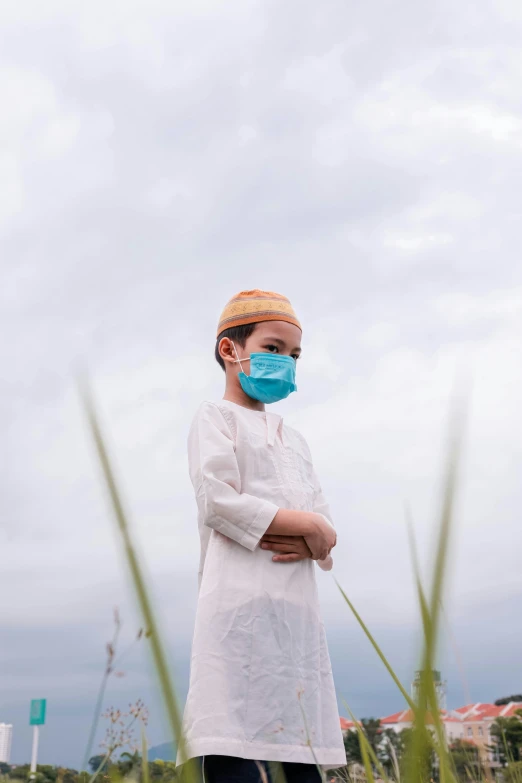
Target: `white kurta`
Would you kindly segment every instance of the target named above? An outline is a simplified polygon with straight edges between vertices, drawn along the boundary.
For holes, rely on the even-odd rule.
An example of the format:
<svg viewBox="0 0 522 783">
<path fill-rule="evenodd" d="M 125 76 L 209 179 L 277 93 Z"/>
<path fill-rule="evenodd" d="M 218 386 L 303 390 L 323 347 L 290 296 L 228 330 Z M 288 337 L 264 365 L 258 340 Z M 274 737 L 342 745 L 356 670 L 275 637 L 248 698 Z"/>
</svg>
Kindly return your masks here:
<svg viewBox="0 0 522 783">
<path fill-rule="evenodd" d="M 310 559 L 292 563 L 273 563 L 273 553 L 257 546 L 279 508 L 314 511 L 329 517 L 329 511 L 314 471 L 308 447 L 302 436 L 274 413 L 253 411 L 226 400 L 216 404 L 203 402 L 192 423 L 188 444 L 190 476 L 196 493 L 201 550 L 198 603 L 193 643 L 189 691 L 184 716 L 184 730 L 189 757 L 217 754 L 250 759 L 314 763 L 314 756 L 324 768 L 344 765 L 346 761 L 330 661 L 319 606 L 314 562 Z"/>
</svg>

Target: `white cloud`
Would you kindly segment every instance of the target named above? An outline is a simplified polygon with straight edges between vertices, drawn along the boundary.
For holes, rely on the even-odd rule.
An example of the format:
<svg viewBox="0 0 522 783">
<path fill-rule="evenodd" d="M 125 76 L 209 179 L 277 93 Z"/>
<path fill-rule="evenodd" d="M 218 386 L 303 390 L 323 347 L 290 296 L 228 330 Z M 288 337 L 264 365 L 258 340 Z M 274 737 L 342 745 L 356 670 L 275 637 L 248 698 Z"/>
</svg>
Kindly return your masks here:
<svg viewBox="0 0 522 783">
<path fill-rule="evenodd" d="M 401 250 L 415 252 L 426 248 L 449 244 L 454 240 L 450 234 L 430 234 L 426 235 L 400 236 L 387 236 L 384 241 L 384 247 L 395 247 Z"/>
<path fill-rule="evenodd" d="M 497 322 L 504 323 L 515 335 L 517 330 L 522 324 L 522 289 L 517 288 L 503 291 L 492 291 L 483 297 L 464 293 L 449 293 L 441 296 L 435 304 L 438 313 L 453 326 L 476 326 L 483 322 Z"/>
<path fill-rule="evenodd" d="M 485 612 L 485 597 L 497 593 L 508 606 L 519 594 L 520 507 L 521 271 L 519 256 L 519 171 L 521 160 L 519 94 L 521 8 L 511 1 L 465 10 L 446 1 L 426 9 L 409 0 L 398 9 L 377 4 L 244 2 L 230 3 L 92 2 L 81 8 L 56 0 L 45 4 L 4 2 L 0 10 L 0 100 L 2 104 L 0 226 L 3 241 L 0 319 L 4 376 L 0 405 L 8 459 L 0 476 L 2 501 L 0 588 L 11 596 L 0 617 L 6 628 L 65 627 L 74 620 L 96 633 L 96 618 L 127 592 L 109 515 L 74 386 L 76 367 L 87 365 L 135 527 L 168 627 L 176 605 L 181 636 L 188 639 L 195 597 L 198 541 L 184 443 L 190 417 L 201 399 L 220 396 L 222 375 L 213 358 L 216 319 L 225 300 L 237 290 L 257 286 L 289 293 L 305 325 L 298 394 L 281 404 L 281 411 L 308 436 L 339 527 L 337 573 L 371 623 L 406 628 L 415 612 L 403 518 L 403 499 L 410 499 L 423 558 L 429 561 L 452 387 L 460 367 L 472 377 L 471 415 L 465 456 L 452 596 L 458 611 Z M 329 629 L 346 621 L 328 575 L 319 575 Z"/>
</svg>

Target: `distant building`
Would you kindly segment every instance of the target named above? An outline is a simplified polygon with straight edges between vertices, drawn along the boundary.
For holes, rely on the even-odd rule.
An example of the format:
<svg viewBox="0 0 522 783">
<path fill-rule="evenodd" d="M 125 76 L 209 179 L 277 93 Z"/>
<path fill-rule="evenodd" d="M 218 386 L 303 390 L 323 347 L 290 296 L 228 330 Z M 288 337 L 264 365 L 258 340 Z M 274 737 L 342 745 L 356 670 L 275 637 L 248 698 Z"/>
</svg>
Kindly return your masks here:
<svg viewBox="0 0 522 783">
<path fill-rule="evenodd" d="M 341 730 L 344 734 L 348 731 L 352 731 L 356 729 L 354 722 L 345 718 L 341 716 L 340 721 Z"/>
<path fill-rule="evenodd" d="M 492 749 L 494 742 L 490 732 L 493 724 L 498 718 L 506 718 L 513 717 L 518 710 L 522 710 L 522 702 L 512 702 L 506 705 L 499 705 L 478 703 L 465 706 L 455 710 L 453 714 L 458 715 L 461 719 L 463 726 L 465 740 L 477 746 L 482 760 L 491 764 L 498 762 Z"/>
<path fill-rule="evenodd" d="M 498 718 L 506 718 L 514 716 L 518 710 L 522 710 L 522 702 L 512 702 L 506 705 L 499 705 L 478 703 L 467 705 L 451 711 L 441 709 L 440 716 L 444 731 L 447 744 L 450 745 L 457 740 L 467 742 L 477 747 L 482 763 L 489 767 L 498 766 L 498 760 L 495 756 L 494 743 L 491 733 L 491 727 Z M 413 724 L 413 713 L 409 708 L 391 715 L 382 718 L 380 722 L 382 730 L 392 730 L 398 733 L 405 729 L 411 728 Z M 355 730 L 355 723 L 341 716 L 340 721 L 341 729 L 344 733 Z M 426 726 L 434 731 L 434 723 L 432 714 L 428 711 L 425 716 Z"/>
<path fill-rule="evenodd" d="M 12 730 L 13 728 L 11 724 L 0 723 L 0 762 L 9 763 L 10 759 L 12 736 Z"/>
<path fill-rule="evenodd" d="M 440 710 L 440 719 L 443 726 L 447 742 L 450 744 L 458 739 L 465 739 L 465 732 L 463 724 L 463 718 L 455 712 L 449 712 L 445 710 Z M 407 709 L 381 719 L 381 726 L 385 729 L 390 729 L 398 733 L 405 729 L 413 727 L 413 714 L 411 709 Z M 434 727 L 433 715 L 428 711 L 425 717 L 427 727 Z"/>
<path fill-rule="evenodd" d="M 432 669 L 431 676 L 435 689 L 437 698 L 437 702 L 442 710 L 446 710 L 446 682 L 442 680 L 440 671 Z M 415 674 L 415 678 L 412 684 L 411 692 L 412 700 L 417 704 L 419 703 L 420 695 L 422 691 L 422 679 L 423 671 L 418 669 Z M 427 704 L 423 706 L 427 707 Z"/>
<path fill-rule="evenodd" d="M 492 724 L 499 718 L 506 718 L 514 716 L 518 710 L 522 710 L 522 702 L 512 702 L 500 705 L 477 703 L 451 710 L 446 710 L 446 684 L 442 679 L 439 671 L 433 671 L 432 676 L 440 709 L 440 718 L 444 731 L 446 741 L 448 745 L 460 740 L 476 746 L 483 764 L 489 767 L 499 766 L 491 731 Z M 391 730 L 398 733 L 413 726 L 413 714 L 411 709 L 407 709 L 380 719 L 381 730 Z M 418 701 L 423 673 L 417 671 L 412 687 L 412 696 Z M 343 734 L 356 730 L 355 723 L 341 716 L 340 723 Z M 433 716 L 428 709 L 425 714 L 426 726 L 433 731 L 435 730 Z"/>
</svg>

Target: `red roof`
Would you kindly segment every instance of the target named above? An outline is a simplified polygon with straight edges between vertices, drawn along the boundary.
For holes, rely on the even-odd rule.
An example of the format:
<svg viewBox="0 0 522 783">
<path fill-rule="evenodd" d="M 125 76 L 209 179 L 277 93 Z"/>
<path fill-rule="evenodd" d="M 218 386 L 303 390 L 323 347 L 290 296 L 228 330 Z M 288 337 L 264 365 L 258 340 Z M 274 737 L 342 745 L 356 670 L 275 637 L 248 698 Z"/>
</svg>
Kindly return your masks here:
<svg viewBox="0 0 522 783">
<path fill-rule="evenodd" d="M 411 710 L 404 710 L 394 714 L 381 719 L 381 725 L 391 724 L 395 724 L 400 722 L 407 721 L 411 719 Z M 406 716 L 410 715 L 410 718 L 406 717 Z"/>
<path fill-rule="evenodd" d="M 504 706 L 502 713 L 501 712 L 502 717 L 510 717 L 514 716 L 517 711 L 522 709 L 522 702 L 513 702 Z"/>
<path fill-rule="evenodd" d="M 495 719 L 501 714 L 503 707 L 497 706 L 493 704 L 481 704 L 476 710 L 466 716 L 464 719 L 467 722 L 481 721 L 487 719 Z"/>
<path fill-rule="evenodd" d="M 451 722 L 462 723 L 462 717 L 458 717 L 449 713 L 447 714 L 442 714 L 441 717 L 443 722 Z"/>
<path fill-rule="evenodd" d="M 459 708 L 453 711 L 464 715 L 472 711 L 472 710 L 481 706 L 480 703 L 476 703 L 478 704 L 470 704 Z"/>
<path fill-rule="evenodd" d="M 480 703 L 473 706 L 464 716 L 464 722 L 476 722 L 486 720 L 494 720 L 500 717 L 510 717 L 514 715 L 518 709 L 522 709 L 522 703 L 518 702 L 505 705 L 484 704 Z"/>
<path fill-rule="evenodd" d="M 478 722 L 485 720 L 494 720 L 499 717 L 512 717 L 518 710 L 522 710 L 522 702 L 517 702 L 499 706 L 492 704 L 475 703 L 464 706 L 449 712 L 441 709 L 441 720 L 445 722 L 465 723 Z M 410 708 L 385 717 L 380 720 L 381 726 L 394 725 L 400 723 L 413 723 L 413 714 Z M 355 728 L 353 721 L 340 717 L 341 728 L 343 731 Z M 428 711 L 426 714 L 426 722 L 432 725 L 433 721 L 432 715 Z"/>
<path fill-rule="evenodd" d="M 414 718 L 411 708 L 403 711 L 386 717 L 380 720 L 381 725 L 387 725 L 401 723 L 412 723 Z M 433 717 L 430 712 L 426 712 L 426 722 L 433 725 Z M 441 711 L 441 717 L 444 721 L 446 719 L 446 715 L 445 711 Z"/>
</svg>

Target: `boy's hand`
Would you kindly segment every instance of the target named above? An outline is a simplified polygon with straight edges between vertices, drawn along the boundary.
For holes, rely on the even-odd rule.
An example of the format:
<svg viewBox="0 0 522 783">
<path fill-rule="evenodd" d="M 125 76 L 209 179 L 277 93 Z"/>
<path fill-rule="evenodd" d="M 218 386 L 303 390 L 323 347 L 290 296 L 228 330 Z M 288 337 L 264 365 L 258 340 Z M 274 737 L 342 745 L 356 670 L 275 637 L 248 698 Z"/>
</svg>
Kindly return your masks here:
<svg viewBox="0 0 522 783">
<path fill-rule="evenodd" d="M 336 534 L 335 530 L 326 519 L 319 514 L 313 514 L 313 519 L 310 532 L 304 536 L 305 541 L 312 554 L 313 560 L 325 560 L 329 555 L 331 550 L 336 544 Z"/>
<path fill-rule="evenodd" d="M 312 554 L 303 536 L 284 536 L 267 534 L 261 538 L 261 548 L 267 550 L 271 550 L 277 553 L 272 559 L 275 562 L 296 562 L 306 559 L 311 558 Z"/>
</svg>

